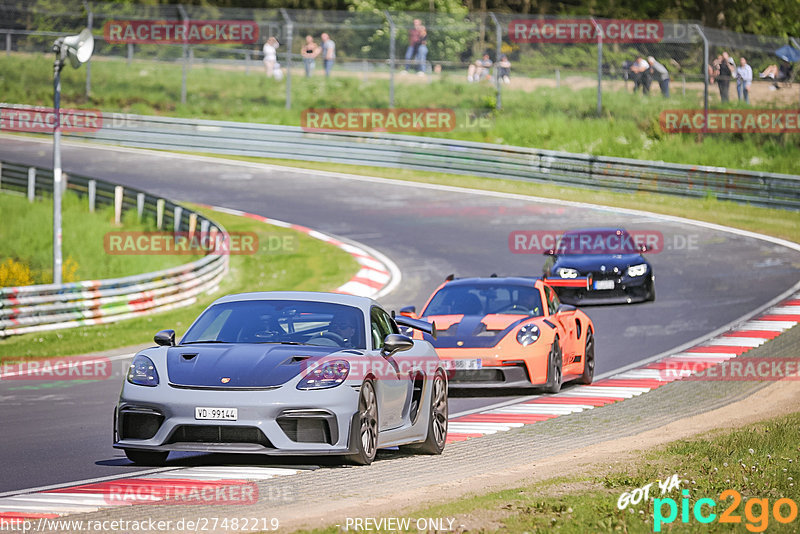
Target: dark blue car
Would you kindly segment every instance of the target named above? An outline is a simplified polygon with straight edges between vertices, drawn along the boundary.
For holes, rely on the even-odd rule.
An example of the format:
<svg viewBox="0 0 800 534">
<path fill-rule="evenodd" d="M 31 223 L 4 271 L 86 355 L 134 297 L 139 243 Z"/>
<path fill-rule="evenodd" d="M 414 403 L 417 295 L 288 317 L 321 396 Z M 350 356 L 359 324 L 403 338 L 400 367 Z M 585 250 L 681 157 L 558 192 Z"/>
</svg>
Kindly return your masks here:
<svg viewBox="0 0 800 534">
<path fill-rule="evenodd" d="M 557 289 L 560 301 L 571 304 L 609 303 L 655 301 L 654 273 L 652 267 L 641 254 L 647 251 L 646 246 L 624 229 L 618 228 L 591 228 L 568 231 L 560 238 L 557 247 L 544 253 L 548 256 L 542 269 L 547 278 L 564 279 L 592 276 L 592 286 L 590 290 L 578 287 L 563 287 Z"/>
</svg>

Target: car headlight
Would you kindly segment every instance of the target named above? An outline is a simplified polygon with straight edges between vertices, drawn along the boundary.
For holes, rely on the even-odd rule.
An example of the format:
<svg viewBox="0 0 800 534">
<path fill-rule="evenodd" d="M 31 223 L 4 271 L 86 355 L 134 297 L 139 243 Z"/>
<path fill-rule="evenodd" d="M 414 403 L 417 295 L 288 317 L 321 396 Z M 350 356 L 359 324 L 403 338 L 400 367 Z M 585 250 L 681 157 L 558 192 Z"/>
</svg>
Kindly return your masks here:
<svg viewBox="0 0 800 534">
<path fill-rule="evenodd" d="M 562 278 L 576 278 L 579 274 L 576 269 L 566 268 L 558 268 L 557 271 L 558 276 Z"/>
<path fill-rule="evenodd" d="M 159 377 L 154 364 L 151 359 L 143 355 L 136 355 L 129 368 L 127 376 L 127 381 L 132 384 L 152 387 L 159 385 Z"/>
<path fill-rule="evenodd" d="M 632 277 L 636 277 L 644 275 L 647 271 L 648 265 L 646 264 L 639 264 L 628 267 L 627 272 L 628 276 Z"/>
<path fill-rule="evenodd" d="M 517 340 L 521 345 L 526 346 L 533 343 L 538 340 L 540 335 L 540 331 L 539 327 L 535 324 L 529 324 L 524 326 L 518 331 L 517 336 Z"/>
<path fill-rule="evenodd" d="M 303 390 L 331 388 L 340 385 L 348 376 L 350 369 L 350 364 L 344 360 L 334 360 L 326 362 L 309 372 L 297 385 L 297 389 Z"/>
</svg>

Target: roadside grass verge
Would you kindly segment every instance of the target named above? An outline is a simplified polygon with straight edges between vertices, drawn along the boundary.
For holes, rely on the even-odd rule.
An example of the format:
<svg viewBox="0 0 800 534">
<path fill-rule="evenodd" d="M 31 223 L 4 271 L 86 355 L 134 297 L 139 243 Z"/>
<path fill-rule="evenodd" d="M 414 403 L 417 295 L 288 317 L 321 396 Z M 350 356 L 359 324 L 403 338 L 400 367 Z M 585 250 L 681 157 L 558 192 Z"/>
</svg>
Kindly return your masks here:
<svg viewBox="0 0 800 534">
<path fill-rule="evenodd" d="M 408 170 L 293 160 L 285 160 L 204 154 L 206 156 L 316 170 L 345 173 L 415 182 L 435 184 L 548 198 L 558 200 L 582 202 L 621 208 L 634 209 L 675 216 L 743 229 L 800 243 L 800 212 L 755 206 L 717 199 L 712 196 L 693 198 L 647 192 L 628 193 L 586 189 L 540 183 Z"/>
<path fill-rule="evenodd" d="M 214 300 L 226 294 L 254 291 L 287 290 L 330 291 L 348 281 L 358 269 L 358 265 L 350 255 L 338 248 L 295 231 L 274 226 L 243 217 L 226 214 L 188 204 L 187 205 L 221 224 L 229 232 L 255 232 L 258 236 L 259 252 L 252 255 L 231 255 L 229 272 L 216 293 L 200 297 L 197 303 L 187 307 L 160 313 L 153 313 L 133 319 L 104 325 L 90 326 L 16 336 L 0 340 L 0 362 L 8 362 L 21 359 L 83 354 L 132 345 L 152 343 L 152 337 L 159 329 L 174 328 L 178 336 L 182 335 L 197 315 Z M 289 238 L 287 250 L 265 251 L 264 244 L 269 242 L 270 237 Z"/>
<path fill-rule="evenodd" d="M 783 525 L 773 515 L 774 504 L 780 499 L 800 500 L 800 446 L 800 411 L 786 416 L 760 422 L 732 431 L 718 431 L 702 437 L 676 441 L 643 454 L 626 469 L 614 468 L 603 473 L 555 478 L 531 485 L 469 497 L 397 515 L 403 517 L 416 518 L 454 518 L 457 531 L 481 532 L 540 533 L 562 532 L 566 534 L 581 534 L 589 532 L 625 532 L 634 534 L 654 532 L 654 498 L 675 499 L 678 514 L 672 523 L 661 525 L 661 531 L 674 533 L 715 532 L 797 532 L 800 518 Z M 620 510 L 617 504 L 621 494 L 644 486 L 652 482 L 649 498 Z M 694 504 L 701 498 L 712 498 L 717 504 L 712 510 L 706 503 L 702 508 L 702 515 L 717 514 L 713 522 L 702 525 L 693 514 Z M 680 480 L 680 486 L 662 494 L 657 481 L 671 478 L 674 473 Z M 720 516 L 727 509 L 741 521 L 738 525 L 719 522 Z M 682 490 L 688 490 L 688 520 L 682 523 Z M 722 492 L 730 489 L 739 493 L 743 501 L 734 508 L 734 497 L 719 498 Z M 748 499 L 766 499 L 766 509 L 755 502 L 748 504 Z M 660 507 L 664 518 L 669 516 L 669 506 L 663 503 Z M 790 506 L 783 504 L 781 514 L 786 517 L 790 516 Z M 338 532 L 337 526 L 312 532 Z"/>
<path fill-rule="evenodd" d="M 702 109 L 701 93 L 689 89 L 684 97 L 676 91 L 671 99 L 630 94 L 627 90 L 605 90 L 603 96 L 603 115 L 596 116 L 596 90 L 541 87 L 532 92 L 504 87 L 502 110 L 495 110 L 495 91 L 489 84 L 466 84 L 462 76 L 443 75 L 422 83 L 398 82 L 395 105 L 399 108 L 438 107 L 453 108 L 460 118 L 464 110 L 486 111 L 492 120 L 488 127 L 459 128 L 451 132 L 423 134 L 433 136 L 592 154 L 797 174 L 797 161 L 800 156 L 800 134 L 722 134 L 699 137 L 693 134 L 666 134 L 659 125 L 659 114 L 666 109 Z M 129 65 L 122 59 L 96 58 L 92 63 L 92 95 L 87 99 L 84 94 L 85 71 L 68 69 L 62 73 L 62 107 L 95 108 L 103 111 L 289 125 L 299 125 L 302 111 L 308 108 L 386 108 L 388 101 L 388 81 L 383 79 L 361 79 L 356 73 L 329 78 L 293 76 L 292 110 L 285 110 L 285 83 L 267 79 L 258 67 L 247 75 L 243 70 L 195 64 L 188 74 L 187 103 L 180 104 L 181 70 L 173 64 L 138 60 Z M 0 94 L 6 102 L 52 106 L 52 61 L 49 55 L 14 54 L 0 57 Z M 741 107 L 737 101 L 725 107 Z"/>
<path fill-rule="evenodd" d="M 145 256 L 108 254 L 105 249 L 104 236 L 109 232 L 157 231 L 155 221 L 149 217 L 138 221 L 135 210 L 129 210 L 124 213 L 121 226 L 114 223 L 114 211 L 112 206 L 99 207 L 93 214 L 88 209 L 88 200 L 68 190 L 62 199 L 62 252 L 64 267 L 64 281 L 74 281 L 121 277 L 164 269 L 199 259 L 200 256 L 151 255 Z M 38 198 L 31 203 L 24 196 L 0 193 L 0 212 L 4 216 L 0 229 L 0 262 L 10 258 L 29 266 L 34 284 L 52 283 L 53 206 L 52 197 Z"/>
</svg>

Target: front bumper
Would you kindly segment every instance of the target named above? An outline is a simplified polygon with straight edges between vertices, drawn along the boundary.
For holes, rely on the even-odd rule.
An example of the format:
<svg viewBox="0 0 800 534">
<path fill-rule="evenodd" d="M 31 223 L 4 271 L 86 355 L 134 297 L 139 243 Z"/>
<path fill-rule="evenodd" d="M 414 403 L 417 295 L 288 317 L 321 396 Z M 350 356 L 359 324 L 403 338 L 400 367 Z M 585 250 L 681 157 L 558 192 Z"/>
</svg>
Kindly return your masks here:
<svg viewBox="0 0 800 534">
<path fill-rule="evenodd" d="M 650 274 L 638 277 L 630 277 L 626 275 L 617 277 L 610 277 L 602 273 L 593 273 L 594 284 L 601 280 L 614 280 L 614 289 L 592 289 L 588 290 L 580 288 L 565 287 L 556 289 L 559 298 L 563 303 L 575 305 L 594 304 L 610 304 L 640 302 L 648 299 L 653 282 Z"/>
<path fill-rule="evenodd" d="M 475 389 L 498 388 L 528 388 L 537 386 L 530 381 L 527 369 L 523 361 L 516 364 L 510 365 L 486 367 L 476 370 L 452 370 L 448 371 L 449 388 L 454 389 Z"/>
<path fill-rule="evenodd" d="M 153 388 L 126 384 L 115 410 L 114 425 L 114 447 L 156 451 L 189 451 L 235 453 L 256 453 L 274 455 L 305 455 L 348 454 L 354 452 L 350 446 L 350 429 L 358 407 L 359 388 L 346 384 L 326 390 L 298 391 L 291 385 L 269 390 L 237 390 L 229 391 L 174 388 L 165 384 Z M 238 413 L 237 421 L 209 420 L 195 420 L 195 407 L 236 408 Z"/>
</svg>

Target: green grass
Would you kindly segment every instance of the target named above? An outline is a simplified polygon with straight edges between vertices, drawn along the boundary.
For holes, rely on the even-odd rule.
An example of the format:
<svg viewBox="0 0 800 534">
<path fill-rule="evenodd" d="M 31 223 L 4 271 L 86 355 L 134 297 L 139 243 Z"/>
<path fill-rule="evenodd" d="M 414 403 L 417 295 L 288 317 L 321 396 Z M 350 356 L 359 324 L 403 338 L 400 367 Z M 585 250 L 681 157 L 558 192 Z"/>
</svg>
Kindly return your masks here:
<svg viewBox="0 0 800 534">
<path fill-rule="evenodd" d="M 110 232 L 157 231 L 155 221 L 146 218 L 138 222 L 135 211 L 124 212 L 122 225 L 115 225 L 113 206 L 100 207 L 94 214 L 88 211 L 88 200 L 68 190 L 62 200 L 62 253 L 65 269 L 69 272 L 71 281 L 121 277 L 164 269 L 192 261 L 201 256 L 150 255 L 146 256 L 106 254 L 103 237 Z M 31 203 L 25 197 L 3 193 L 0 197 L 0 211 L 3 215 L 3 223 L 0 227 L 0 260 L 5 261 L 8 257 L 29 266 L 36 284 L 52 283 L 53 204 L 52 197 L 40 198 Z"/>
<path fill-rule="evenodd" d="M 720 432 L 701 438 L 676 441 L 642 455 L 625 470 L 613 470 L 603 474 L 556 478 L 527 486 L 485 494 L 480 494 L 402 514 L 400 517 L 421 518 L 455 518 L 455 527 L 464 522 L 471 532 L 503 530 L 512 533 L 552 533 L 579 534 L 595 532 L 651 533 L 654 528 L 654 500 L 644 501 L 621 510 L 616 506 L 620 495 L 651 483 L 650 498 L 675 498 L 679 513 L 674 523 L 662 527 L 662 532 L 678 533 L 711 532 L 747 532 L 746 525 L 763 525 L 759 507 L 752 504 L 750 519 L 745 514 L 748 498 L 768 499 L 770 513 L 775 502 L 782 497 L 800 502 L 800 412 L 748 426 L 738 430 Z M 741 516 L 742 523 L 736 527 L 715 521 L 707 525 L 699 524 L 690 513 L 688 522 L 682 525 L 680 511 L 683 489 L 689 490 L 689 507 L 702 498 L 710 498 L 718 503 L 713 511 L 719 516 L 734 501 L 720 498 L 722 492 L 729 489 L 738 491 L 743 500 L 733 514 Z M 800 518 L 782 525 L 769 516 L 767 532 L 797 532 Z M 661 496 L 657 481 L 670 478 L 674 473 L 681 479 L 681 487 Z M 469 523 L 478 517 L 484 525 L 493 525 L 484 529 L 471 529 Z M 338 532 L 336 526 L 314 532 Z M 668 516 L 668 505 L 663 505 L 663 515 Z M 709 513 L 709 506 L 703 506 L 703 514 Z M 789 509 L 784 505 L 783 514 L 788 515 Z"/>
<path fill-rule="evenodd" d="M 571 201 L 584 202 L 615 207 L 642 210 L 714 223 L 739 228 L 794 241 L 800 243 L 800 212 L 760 207 L 716 199 L 712 197 L 692 198 L 646 192 L 627 193 L 606 191 L 599 191 L 528 182 L 398 169 L 379 168 L 341 164 L 228 156 L 225 159 L 233 159 L 360 175 L 471 188 L 489 191 L 503 192 Z"/>
<path fill-rule="evenodd" d="M 505 88 L 502 111 L 495 111 L 495 91 L 486 84 L 466 84 L 460 76 L 446 75 L 427 85 L 399 80 L 396 92 L 396 107 L 437 107 L 492 111 L 494 123 L 491 127 L 434 134 L 438 136 L 583 153 L 797 174 L 800 151 L 800 134 L 731 134 L 707 135 L 701 140 L 690 134 L 665 135 L 658 123 L 659 113 L 665 109 L 699 108 L 702 104 L 698 91 L 688 91 L 685 97 L 677 93 L 668 102 L 656 94 L 646 99 L 621 90 L 604 92 L 604 114 L 596 117 L 596 89 L 540 88 L 532 92 Z M 83 94 L 85 71 L 65 68 L 62 83 L 62 107 L 96 108 L 105 111 L 278 124 L 299 125 L 302 110 L 308 108 L 387 107 L 388 81 L 380 79 L 362 80 L 358 75 L 314 78 L 293 77 L 293 110 L 285 110 L 285 83 L 267 79 L 259 68 L 250 72 L 197 65 L 189 72 L 187 104 L 180 104 L 181 69 L 174 64 L 140 61 L 127 65 L 124 61 L 103 59 L 92 62 L 92 94 L 88 101 Z M 5 102 L 52 106 L 51 61 L 49 56 L 16 54 L 0 57 L 0 94 Z"/>
<path fill-rule="evenodd" d="M 152 343 L 152 338 L 156 331 L 172 327 L 180 337 L 200 312 L 215 299 L 226 294 L 250 291 L 289 290 L 327 291 L 334 289 L 348 280 L 358 269 L 357 263 L 350 255 L 340 249 L 292 230 L 276 227 L 246 218 L 220 213 L 188 205 L 224 226 L 227 232 L 257 232 L 261 248 L 258 253 L 251 255 L 230 255 L 230 271 L 215 295 L 201 297 L 195 305 L 167 312 L 152 314 L 114 324 L 84 327 L 16 336 L 0 340 L 0 362 L 27 358 L 82 354 L 137 344 Z M 291 237 L 293 245 L 285 251 L 263 251 L 263 244 L 267 243 L 270 237 Z"/>
</svg>

